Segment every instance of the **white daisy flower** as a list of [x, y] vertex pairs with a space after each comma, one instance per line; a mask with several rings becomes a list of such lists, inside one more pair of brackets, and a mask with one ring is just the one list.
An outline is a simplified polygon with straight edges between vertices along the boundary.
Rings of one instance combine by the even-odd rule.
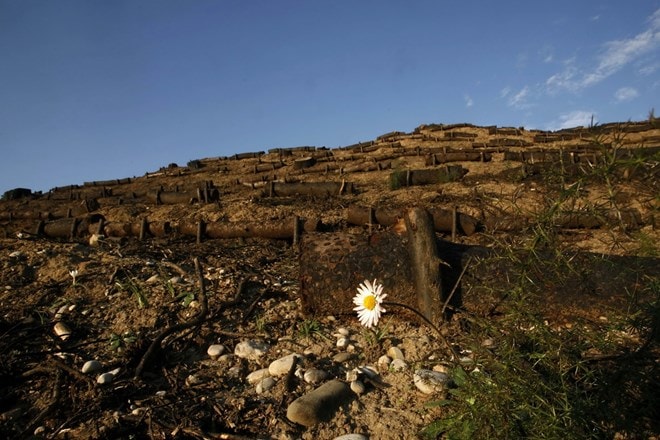
[[362, 325], [368, 328], [376, 326], [381, 314], [387, 311], [381, 305], [384, 299], [387, 295], [382, 293], [383, 287], [375, 278], [372, 284], [366, 279], [358, 288], [358, 294], [354, 297], [353, 301], [356, 306], [353, 310], [357, 311], [359, 320]]

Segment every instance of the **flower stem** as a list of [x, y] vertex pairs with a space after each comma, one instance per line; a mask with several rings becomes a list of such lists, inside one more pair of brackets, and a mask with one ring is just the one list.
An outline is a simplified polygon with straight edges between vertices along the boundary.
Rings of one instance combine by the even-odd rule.
[[423, 320], [425, 324], [432, 328], [437, 334], [443, 344], [447, 347], [454, 357], [457, 362], [459, 360], [459, 356], [453, 346], [451, 346], [439, 329], [436, 325], [431, 322], [428, 318], [419, 311], [412, 307], [402, 303], [386, 301], [382, 301], [382, 305], [387, 306], [391, 306], [400, 307], [410, 311], [414, 313]]

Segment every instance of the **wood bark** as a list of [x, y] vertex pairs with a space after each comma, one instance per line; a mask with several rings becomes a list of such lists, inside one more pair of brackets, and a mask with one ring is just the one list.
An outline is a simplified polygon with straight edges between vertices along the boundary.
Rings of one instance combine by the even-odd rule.
[[[292, 218], [276, 221], [237, 223], [215, 222], [204, 224], [201, 233], [201, 238], [220, 239], [248, 238], [289, 239], [293, 239], [296, 233], [297, 222]], [[197, 237], [200, 233], [198, 230], [198, 223], [194, 222], [183, 222], [178, 225], [177, 230], [181, 235]], [[303, 231], [308, 232], [317, 231], [320, 227], [320, 221], [317, 219], [309, 219], [301, 221]]]
[[440, 183], [445, 183], [461, 179], [467, 172], [459, 165], [453, 165], [435, 169], [407, 170], [396, 171], [390, 174], [390, 189], [397, 189], [408, 186], [417, 185], [422, 185]]
[[[350, 205], [347, 210], [347, 223], [355, 225], [370, 225], [370, 210], [374, 210], [374, 219], [377, 224], [388, 227], [396, 224], [404, 217], [404, 211], [400, 209], [388, 208], [373, 208], [355, 205]], [[439, 208], [428, 209], [433, 219], [433, 226], [435, 231], [448, 233], [453, 231], [453, 211]], [[475, 218], [466, 214], [457, 212], [457, 232], [470, 236], [476, 232], [480, 222]]]
[[408, 246], [411, 262], [413, 284], [416, 293], [418, 310], [431, 322], [436, 323], [442, 320], [442, 307], [445, 299], [442, 290], [441, 266], [444, 262], [439, 258], [432, 218], [429, 212], [421, 208], [412, 208], [406, 213], [405, 218], [408, 240]]
[[290, 196], [299, 195], [322, 196], [337, 196], [354, 192], [353, 183], [347, 182], [309, 182], [291, 183], [271, 182], [267, 191], [267, 195], [272, 196]]

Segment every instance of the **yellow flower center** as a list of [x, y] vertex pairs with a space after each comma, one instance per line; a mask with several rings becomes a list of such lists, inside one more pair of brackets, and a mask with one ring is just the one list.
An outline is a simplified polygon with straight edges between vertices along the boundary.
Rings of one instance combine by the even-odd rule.
[[365, 297], [363, 301], [363, 305], [366, 309], [371, 310], [373, 310], [376, 306], [376, 299], [374, 295], [370, 295]]

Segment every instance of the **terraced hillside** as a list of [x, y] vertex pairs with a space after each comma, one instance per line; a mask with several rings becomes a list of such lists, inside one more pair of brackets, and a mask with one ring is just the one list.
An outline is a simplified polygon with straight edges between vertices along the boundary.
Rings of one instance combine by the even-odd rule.
[[[660, 128], [655, 121], [608, 124], [550, 132], [508, 127], [481, 127], [468, 124], [423, 124], [410, 133], [390, 132], [370, 141], [337, 148], [303, 146], [192, 160], [184, 166], [172, 164], [141, 176], [74, 184], [41, 194], [24, 189], [7, 190], [0, 202], [0, 354], [4, 360], [0, 369], [0, 433], [7, 437], [122, 438], [132, 434], [140, 438], [330, 438], [353, 432], [376, 438], [408, 438], [448, 413], [425, 404], [440, 397], [423, 393], [412, 383], [416, 368], [450, 369], [474, 335], [465, 330], [465, 317], [494, 320], [507, 313], [498, 308], [511, 299], [518, 274], [529, 292], [542, 293], [540, 321], [555, 332], [585, 325], [595, 331], [615, 318], [650, 305], [657, 290], [658, 256]], [[433, 318], [445, 337], [439, 336], [413, 314], [387, 312], [383, 334], [362, 329], [352, 313], [351, 298], [361, 280], [379, 278], [392, 298], [415, 307], [418, 292], [412, 287], [406, 218], [410, 208], [422, 208], [432, 220], [442, 261], [444, 299], [450, 290], [462, 293], [447, 299], [453, 319]], [[365, 391], [340, 403], [317, 423], [305, 427], [286, 416], [294, 400], [334, 377], [344, 382], [354, 367], [373, 365], [388, 386], [368, 385]], [[655, 432], [659, 418], [624, 408], [622, 422], [593, 419], [601, 433]], [[298, 355], [299, 378], [295, 366], [264, 391], [246, 377], [291, 352]], [[648, 343], [643, 331], [627, 333], [620, 346], [628, 350], [651, 347], [650, 359], [657, 359], [657, 323], [643, 328], [653, 335]], [[79, 372], [87, 360], [99, 360], [103, 372], [114, 371], [108, 383], [97, 384], [97, 376]], [[261, 356], [243, 357], [234, 352], [241, 341], [257, 341], [266, 347]], [[396, 347], [404, 354], [406, 367], [381, 366], [378, 359]], [[323, 370], [325, 379], [315, 382], [303, 380], [304, 372]], [[207, 347], [222, 344], [225, 356], [209, 358]], [[640, 377], [657, 371], [657, 362], [640, 365]], [[641, 391], [629, 397], [632, 407], [647, 399]], [[446, 337], [453, 349], [440, 342]]]

